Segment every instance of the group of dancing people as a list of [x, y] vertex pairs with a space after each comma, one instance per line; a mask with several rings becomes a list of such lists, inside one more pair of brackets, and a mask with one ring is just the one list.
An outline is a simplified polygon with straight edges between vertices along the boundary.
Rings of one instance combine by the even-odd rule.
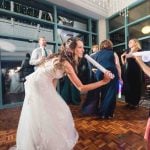
[[[71, 112], [68, 106], [59, 94], [56, 89], [57, 81], [64, 76], [67, 76], [74, 86], [81, 92], [87, 92], [87, 97], [82, 107], [82, 113], [87, 114], [98, 114], [100, 118], [106, 118], [113, 117], [116, 104], [116, 97], [118, 81], [119, 80], [123, 83], [121, 76], [121, 71], [120, 69], [118, 56], [113, 52], [113, 43], [109, 40], [104, 40], [100, 46], [100, 50], [91, 57], [107, 69], [104, 73], [97, 69], [92, 71], [90, 84], [83, 84], [77, 75], [78, 73], [77, 68], [80, 60], [84, 54], [84, 46], [83, 42], [80, 38], [76, 37], [77, 38], [72, 38], [61, 46], [60, 52], [47, 56], [46, 58], [42, 57], [39, 65], [35, 72], [31, 74], [26, 77], [25, 86], [25, 97], [21, 113], [17, 131], [16, 142], [16, 147], [13, 149], [20, 150], [72, 150], [77, 142], [79, 136], [76, 130]], [[136, 58], [131, 58], [133, 59], [142, 66], [140, 59]], [[99, 107], [98, 101], [100, 97], [101, 97], [101, 104]], [[93, 65], [90, 64], [91, 70], [93, 69]], [[137, 42], [133, 40], [133, 45]], [[99, 97], [99, 96], [101, 92], [101, 96]]]

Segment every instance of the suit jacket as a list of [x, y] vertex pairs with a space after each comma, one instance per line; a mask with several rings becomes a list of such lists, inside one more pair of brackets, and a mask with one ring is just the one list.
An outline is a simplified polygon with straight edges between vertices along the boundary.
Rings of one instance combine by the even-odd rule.
[[[38, 65], [40, 65], [41, 62], [40, 59], [42, 56], [46, 56], [45, 53], [44, 49], [40, 47], [39, 47], [35, 49], [34, 49], [31, 56], [30, 63], [30, 64], [36, 66], [33, 68], [37, 69]], [[46, 48], [47, 55], [52, 54], [52, 51], [47, 49]]]
[[[103, 49], [97, 52], [93, 55], [91, 57], [104, 67], [109, 70], [117, 77], [118, 77], [117, 69], [115, 64], [115, 60], [114, 53], [112, 50], [107, 49]], [[103, 77], [103, 73], [99, 70], [96, 71], [96, 76], [97, 80], [101, 80]]]

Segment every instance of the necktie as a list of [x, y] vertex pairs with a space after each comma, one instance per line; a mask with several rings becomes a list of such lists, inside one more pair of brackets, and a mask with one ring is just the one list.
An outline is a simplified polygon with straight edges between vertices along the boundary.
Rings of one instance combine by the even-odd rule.
[[47, 57], [48, 54], [47, 53], [46, 49], [44, 47], [45, 56]]

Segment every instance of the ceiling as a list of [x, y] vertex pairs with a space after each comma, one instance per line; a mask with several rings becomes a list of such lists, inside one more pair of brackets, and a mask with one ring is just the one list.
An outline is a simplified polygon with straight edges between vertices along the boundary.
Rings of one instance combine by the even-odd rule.
[[100, 19], [102, 17], [108, 17], [122, 9], [136, 1], [138, 0], [61, 0], [61, 2], [60, 4], [60, 0], [40, 0], [43, 2], [48, 3], [52, 3], [57, 5], [71, 10], [77, 12], [81, 12], [79, 13], [96, 19]]

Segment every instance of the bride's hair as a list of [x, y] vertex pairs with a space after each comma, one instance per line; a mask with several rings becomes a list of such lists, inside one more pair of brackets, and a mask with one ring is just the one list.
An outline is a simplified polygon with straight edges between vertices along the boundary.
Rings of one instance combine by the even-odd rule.
[[62, 44], [60, 48], [58, 53], [55, 53], [49, 56], [49, 59], [56, 57], [58, 57], [60, 61], [59, 62], [56, 67], [59, 68], [62, 66], [63, 68], [63, 62], [67, 60], [72, 66], [75, 70], [75, 72], [77, 67], [78, 61], [79, 60], [75, 60], [75, 49], [77, 46], [77, 42], [79, 41], [83, 41], [78, 37], [74, 37], [76, 38], [70, 38], [65, 42]]

